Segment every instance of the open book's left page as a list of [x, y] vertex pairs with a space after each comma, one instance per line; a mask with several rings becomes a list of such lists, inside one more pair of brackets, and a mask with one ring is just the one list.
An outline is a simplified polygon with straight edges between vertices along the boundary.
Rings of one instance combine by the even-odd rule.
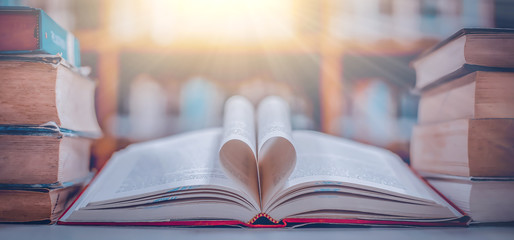
[[222, 129], [207, 129], [129, 146], [128, 148], [115, 154], [112, 158], [68, 212], [63, 217], [60, 221], [91, 222], [127, 222], [214, 219], [233, 219], [246, 222], [259, 213], [259, 205], [249, 193], [225, 174], [219, 163], [218, 154], [222, 133]]

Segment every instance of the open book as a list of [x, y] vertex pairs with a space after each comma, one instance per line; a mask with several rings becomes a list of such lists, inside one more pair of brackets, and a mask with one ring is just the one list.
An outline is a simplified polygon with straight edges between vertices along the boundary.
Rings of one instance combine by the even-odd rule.
[[255, 118], [253, 105], [243, 97], [235, 96], [226, 101], [223, 128], [201, 130], [134, 145], [114, 154], [112, 158], [61, 219], [59, 224], [184, 225], [203, 225], [288, 226], [313, 223], [368, 224], [400, 224], [417, 225], [466, 224], [467, 218], [416, 176], [400, 158], [389, 151], [312, 131], [291, 131], [288, 103], [277, 97], [268, 97], [259, 104]]

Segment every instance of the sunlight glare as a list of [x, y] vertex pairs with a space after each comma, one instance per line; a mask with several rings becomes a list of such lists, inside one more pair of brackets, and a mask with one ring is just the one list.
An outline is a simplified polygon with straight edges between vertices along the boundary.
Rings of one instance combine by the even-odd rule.
[[174, 40], [184, 40], [226, 42], [247, 42], [281, 40], [290, 39], [293, 35], [292, 5], [291, 1], [262, 0], [194, 0], [182, 1], [152, 0], [150, 5], [152, 9], [151, 22], [151, 36], [154, 41], [163, 45]]

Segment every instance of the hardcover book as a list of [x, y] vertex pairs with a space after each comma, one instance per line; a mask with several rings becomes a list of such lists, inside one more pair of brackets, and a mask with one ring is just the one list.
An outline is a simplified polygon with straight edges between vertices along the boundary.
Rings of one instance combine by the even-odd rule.
[[514, 222], [514, 208], [511, 207], [514, 200], [514, 178], [510, 177], [505, 178], [499, 177], [461, 177], [448, 175], [436, 174], [422, 173], [430, 184], [437, 188], [440, 192], [446, 196], [468, 215], [472, 218], [472, 223], [485, 223]]
[[60, 26], [54, 21], [42, 10], [28, 7], [14, 6], [4, 6], [0, 8], [0, 54], [44, 54], [59, 55], [76, 67], [80, 67], [80, 49], [79, 42], [74, 35]]
[[61, 129], [56, 125], [51, 123], [43, 125], [0, 125], [0, 188], [4, 185], [32, 185], [37, 184], [41, 187], [48, 187], [62, 184], [66, 184], [79, 178], [83, 178], [88, 176], [90, 168], [90, 152], [93, 139], [89, 138], [87, 134], [70, 130]]
[[102, 134], [96, 118], [94, 97], [96, 84], [93, 80], [79, 73], [77, 68], [70, 66], [62, 57], [45, 54], [46, 55], [0, 55], [0, 91], [0, 124], [7, 125], [39, 125], [53, 122], [61, 129], [73, 130], [99, 138]]
[[280, 227], [311, 224], [421, 225], [426, 226], [451, 225], [467, 225], [468, 218], [423, 181], [396, 155], [386, 150], [315, 132], [291, 129], [288, 104], [278, 97], [269, 97], [260, 102], [254, 121], [254, 108], [248, 100], [236, 95], [228, 100], [225, 107], [223, 128], [206, 129], [133, 145], [115, 154], [76, 201], [59, 220], [59, 224], [98, 225], [158, 225], [203, 226], [236, 225], [254, 227]]
[[74, 180], [64, 184], [52, 184], [12, 185], [0, 184], [0, 217], [0, 222], [18, 223], [20, 222], [43, 223], [54, 223], [63, 213], [83, 187], [85, 182], [91, 178], [89, 177]]
[[462, 176], [487, 177], [514, 177], [514, 133], [514, 118], [491, 118], [489, 119], [461, 119], [438, 123], [421, 125], [415, 126], [413, 130], [411, 149], [411, 164], [414, 169], [427, 172]]
[[514, 118], [514, 72], [492, 72], [476, 71], [459, 78], [433, 88], [423, 92], [419, 103], [418, 116], [418, 122], [421, 124], [428, 124], [467, 118], [470, 119], [501, 118]]
[[514, 56], [514, 29], [480, 28], [464, 28], [448, 38], [420, 55], [412, 64], [416, 71], [416, 88], [422, 91], [451, 80], [475, 71], [513, 71], [514, 65], [512, 59]]

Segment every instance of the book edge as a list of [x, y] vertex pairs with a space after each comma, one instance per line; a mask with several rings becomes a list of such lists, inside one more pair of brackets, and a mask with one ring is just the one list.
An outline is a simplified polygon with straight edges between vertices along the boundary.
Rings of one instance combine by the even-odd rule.
[[60, 138], [65, 137], [80, 138], [97, 139], [102, 137], [101, 133], [89, 132], [77, 131], [65, 128], [61, 128], [54, 122], [49, 122], [44, 124], [38, 125], [26, 125], [22, 124], [16, 125], [0, 124], [0, 135], [16, 135], [39, 136], [46, 136]]
[[55, 67], [62, 66], [81, 76], [86, 78], [91, 81], [95, 81], [88, 77], [89, 71], [88, 67], [82, 67], [76, 66], [72, 64], [61, 55], [56, 53], [55, 55], [35, 50], [36, 51], [16, 52], [17, 53], [0, 52], [0, 61], [13, 61], [28, 62], [39, 63], [50, 64]]
[[[236, 226], [254, 228], [278, 228], [293, 227], [298, 224], [334, 224], [343, 226], [350, 225], [367, 226], [365, 225], [402, 226], [468, 226], [471, 220], [471, 218], [463, 212], [432, 186], [414, 170], [410, 168], [413, 173], [418, 177], [460, 213], [464, 216], [448, 221], [430, 222], [408, 221], [378, 220], [350, 219], [311, 218], [286, 218], [279, 221], [272, 218], [267, 214], [263, 213], [258, 214], [247, 223], [237, 220], [189, 220], [167, 221], [137, 222], [88, 222], [66, 221], [62, 219], [70, 211], [97, 176], [100, 171], [91, 179], [61, 215], [55, 223], [59, 225], [76, 225], [99, 226], [150, 226], [205, 227], [221, 227]], [[272, 225], [255, 224], [255, 221], [261, 217], [265, 217], [273, 223]]]
[[94, 175], [94, 171], [92, 172], [90, 171], [86, 176], [79, 178], [74, 179], [70, 181], [50, 183], [51, 184], [0, 184], [0, 189], [7, 190], [25, 190], [30, 191], [47, 190], [51, 190], [65, 188], [74, 186], [83, 185], [84, 183], [88, 183], [93, 177]]
[[514, 29], [510, 28], [463, 28], [461, 29], [440, 42], [424, 51], [415, 59], [411, 62], [415, 62], [424, 57], [446, 45], [450, 42], [460, 37], [465, 35], [480, 34], [504, 33], [510, 33], [514, 34]]
[[426, 222], [404, 221], [376, 220], [350, 219], [309, 218], [287, 218], [282, 220], [281, 223], [274, 225], [270, 225], [250, 224], [235, 220], [201, 220], [179, 221], [167, 221], [145, 222], [70, 222], [58, 220], [57, 225], [76, 225], [99, 226], [153, 226], [202, 227], [231, 226], [238, 226], [252, 228], [278, 228], [293, 227], [299, 224], [325, 224], [347, 226], [351, 225], [358, 226], [371, 226], [375, 225], [380, 226], [418, 226], [423, 227], [446, 226], [460, 226], [464, 227], [469, 225], [468, 217], [464, 217], [454, 221], [440, 222]]
[[464, 64], [463, 66], [452, 72], [440, 78], [433, 81], [427, 85], [419, 88], [415, 87], [410, 91], [419, 95], [419, 94], [428, 90], [430, 90], [438, 86], [442, 85], [455, 79], [460, 78], [467, 75], [477, 71], [490, 72], [514, 72], [514, 68], [508, 68], [488, 67], [468, 64]]
[[456, 219], [459, 221], [462, 221], [466, 223], [466, 225], [469, 225], [471, 218], [461, 209], [451, 201], [438, 190], [433, 186], [424, 178], [414, 169], [411, 167], [409, 167], [412, 172], [422, 181], [437, 194], [444, 200], [452, 207], [462, 215], [462, 217]]

